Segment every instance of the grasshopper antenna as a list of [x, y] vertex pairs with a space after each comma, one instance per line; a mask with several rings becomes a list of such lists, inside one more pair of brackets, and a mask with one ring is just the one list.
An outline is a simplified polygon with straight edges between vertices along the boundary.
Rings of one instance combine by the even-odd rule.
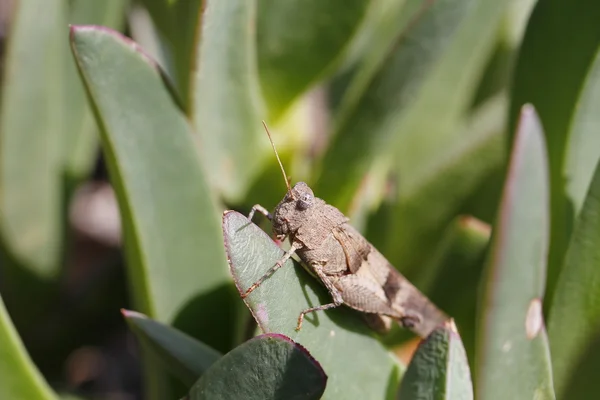
[[268, 128], [264, 120], [263, 119], [262, 123], [268, 136], [270, 142], [275, 153], [278, 162], [282, 172], [284, 179], [285, 180], [288, 192], [291, 193], [291, 190], [290, 181], [286, 174], [285, 170], [282, 163], [280, 159], [274, 143], [271, 136]]

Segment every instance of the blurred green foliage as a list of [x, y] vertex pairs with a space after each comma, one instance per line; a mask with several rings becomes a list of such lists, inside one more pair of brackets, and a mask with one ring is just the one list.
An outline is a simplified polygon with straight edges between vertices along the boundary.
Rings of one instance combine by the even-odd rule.
[[[123, 392], [148, 399], [257, 397], [262, 398], [378, 398], [493, 399], [497, 398], [586, 399], [598, 397], [600, 382], [593, 377], [599, 363], [600, 258], [598, 254], [600, 128], [600, 4], [582, 0], [285, 0], [0, 0], [0, 294], [0, 398], [51, 399], [73, 395], [89, 398]], [[238, 213], [221, 214], [229, 208], [245, 213], [257, 202], [272, 210], [286, 191], [260, 120], [267, 121], [290, 177], [308, 182], [317, 195], [347, 214], [353, 223], [399, 270], [454, 319], [421, 343], [407, 367], [393, 353], [407, 345], [410, 334], [397, 328], [384, 338], [368, 330], [354, 311], [342, 308], [314, 315], [299, 333], [293, 330], [298, 310], [329, 301], [325, 290], [292, 260], [243, 304], [233, 280], [249, 285], [282, 254], [267, 236]], [[118, 308], [126, 308], [125, 319], [139, 341], [139, 352], [127, 346], [127, 329]], [[256, 220], [268, 232], [270, 223]]]

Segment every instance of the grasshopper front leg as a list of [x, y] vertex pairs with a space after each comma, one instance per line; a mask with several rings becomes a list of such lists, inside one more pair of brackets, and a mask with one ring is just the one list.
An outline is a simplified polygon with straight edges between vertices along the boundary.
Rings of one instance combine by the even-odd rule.
[[287, 260], [292, 257], [292, 256], [298, 249], [302, 247], [302, 245], [296, 242], [293, 242], [290, 249], [286, 252], [282, 258], [276, 262], [276, 264], [272, 267], [262, 276], [256, 282], [251, 285], [241, 297], [243, 298], [247, 297], [250, 293], [262, 284], [264, 280], [268, 278], [275, 272], [284, 265]]

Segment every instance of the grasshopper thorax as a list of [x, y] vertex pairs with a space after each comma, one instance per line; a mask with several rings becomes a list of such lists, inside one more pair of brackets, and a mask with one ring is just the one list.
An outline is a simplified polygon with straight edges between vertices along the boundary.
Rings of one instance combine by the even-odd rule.
[[273, 230], [277, 237], [282, 238], [289, 235], [294, 235], [299, 228], [306, 220], [308, 213], [315, 202], [314, 194], [311, 188], [304, 182], [298, 182], [289, 190], [281, 201], [276, 207], [273, 214]]

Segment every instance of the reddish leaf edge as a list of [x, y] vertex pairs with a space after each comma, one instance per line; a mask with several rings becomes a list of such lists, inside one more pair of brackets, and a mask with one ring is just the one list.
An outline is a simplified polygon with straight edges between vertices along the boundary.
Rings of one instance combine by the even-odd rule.
[[304, 346], [283, 334], [277, 333], [267, 333], [256, 336], [248, 341], [259, 340], [263, 340], [269, 338], [286, 342], [291, 344], [297, 349], [304, 355], [308, 358], [311, 363], [314, 364], [322, 378], [325, 386], [327, 382], [328, 377], [324, 370], [319, 361], [315, 359], [312, 355]]
[[137, 42], [117, 31], [105, 26], [97, 25], [69, 25], [69, 26], [71, 44], [73, 43], [76, 34], [79, 33], [93, 31], [99, 32], [111, 36], [120, 41], [133, 50], [143, 56], [146, 61], [156, 69], [161, 70], [157, 63]]
[[[286, 342], [292, 344], [296, 348], [301, 351], [301, 353], [307, 357], [311, 363], [313, 363], [318, 370], [325, 384], [327, 383], [328, 377], [321, 365], [309, 351], [302, 345], [283, 334], [277, 333], [263, 333], [265, 334], [257, 335], [247, 341], [262, 340], [269, 338]], [[122, 308], [120, 311], [123, 316], [127, 319], [131, 318], [148, 319], [150, 318], [148, 316], [139, 312]]]
[[[168, 75], [154, 58], [147, 53], [144, 48], [132, 39], [126, 36], [120, 32], [105, 26], [97, 25], [77, 25], [69, 24], [69, 33], [70, 45], [73, 53], [79, 57], [78, 49], [74, 45], [75, 35], [79, 33], [88, 32], [99, 32], [108, 36], [112, 36], [127, 47], [140, 55], [148, 65], [150, 65], [159, 75], [180, 110], [184, 111], [185, 108], [174, 83], [173, 83]], [[78, 66], [81, 64], [77, 61]]]
[[[227, 261], [231, 275], [237, 290], [244, 303], [252, 315], [261, 330], [265, 335], [268, 330], [263, 325], [246, 298], [243, 298], [242, 296], [245, 291], [240, 283], [239, 278], [234, 268], [230, 257], [231, 251], [230, 244], [224, 229], [222, 229], [223, 233], [224, 243]], [[248, 220], [248, 225], [253, 223], [244, 215], [232, 210], [224, 210], [222, 218], [222, 227], [224, 228], [228, 218], [232, 215], [237, 214]], [[274, 246], [278, 247], [283, 255], [284, 253], [275, 243], [272, 238], [261, 229], [259, 229], [261, 233], [272, 241]]]

